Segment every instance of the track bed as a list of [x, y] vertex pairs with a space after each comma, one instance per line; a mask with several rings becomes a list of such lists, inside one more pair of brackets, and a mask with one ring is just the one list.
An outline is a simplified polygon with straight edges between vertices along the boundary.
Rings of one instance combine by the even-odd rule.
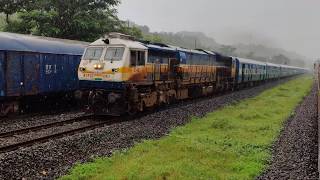
[[9, 131], [4, 133], [0, 133], [0, 153], [9, 152], [21, 148], [30, 146], [52, 140], [72, 135], [94, 129], [99, 127], [103, 127], [105, 125], [109, 125], [121, 121], [117, 118], [111, 118], [107, 120], [101, 121], [98, 119], [96, 119], [92, 116], [81, 116], [79, 117], [46, 124]]
[[269, 167], [264, 174], [256, 179], [318, 179], [319, 177], [317, 166], [318, 166], [318, 134], [317, 105], [317, 87], [314, 86], [311, 93], [305, 99], [296, 109], [294, 116], [287, 121], [279, 138], [275, 143], [273, 147], [273, 155]]
[[84, 162], [89, 161], [93, 158], [99, 156], [111, 155], [115, 151], [133, 146], [135, 142], [138, 142], [144, 139], [156, 139], [165, 135], [173, 128], [177, 126], [183, 125], [189, 122], [191, 116], [202, 116], [219, 108], [246, 98], [255, 96], [265, 90], [286, 81], [287, 80], [281, 80], [277, 82], [273, 82], [249, 89], [240, 91], [214, 98], [209, 98], [187, 102], [148, 115], [129, 121], [121, 122], [117, 123], [73, 136], [68, 136], [61, 139], [56, 139], [49, 142], [18, 150], [7, 153], [0, 154], [0, 179], [7, 179], [9, 178], [20, 179], [24, 177], [32, 179], [54, 179], [68, 172], [68, 169], [73, 166], [76, 162]]
[[0, 119], [0, 134], [20, 129], [23, 129], [31, 127], [44, 125], [47, 124], [75, 118], [83, 116], [84, 114], [83, 112], [76, 110], [71, 110], [73, 111], [59, 112], [54, 112], [46, 114], [37, 113], [27, 114], [19, 116], [8, 117]]

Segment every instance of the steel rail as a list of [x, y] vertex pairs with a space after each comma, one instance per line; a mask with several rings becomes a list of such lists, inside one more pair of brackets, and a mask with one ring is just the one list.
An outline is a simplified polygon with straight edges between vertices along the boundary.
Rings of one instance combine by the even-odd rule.
[[12, 151], [25, 147], [29, 147], [36, 144], [47, 142], [50, 140], [57, 139], [67, 136], [70, 136], [79, 133], [84, 132], [98, 128], [103, 126], [110, 125], [111, 125], [117, 122], [122, 122], [117, 119], [111, 119], [113, 120], [104, 121], [100, 121], [97, 123], [75, 129], [65, 131], [58, 133], [56, 133], [46, 136], [33, 139], [22, 142], [12, 144], [0, 147], [0, 153], [3, 153]]
[[49, 128], [60, 126], [62, 126], [66, 124], [71, 124], [77, 122], [83, 121], [84, 120], [89, 119], [93, 116], [89, 115], [88, 116], [84, 116], [78, 117], [75, 118], [62, 121], [60, 121], [52, 123], [45, 124], [37, 126], [29, 127], [27, 128], [10, 131], [8, 132], [0, 133], [0, 138], [4, 138], [16, 135], [25, 134], [34, 131], [36, 131]]

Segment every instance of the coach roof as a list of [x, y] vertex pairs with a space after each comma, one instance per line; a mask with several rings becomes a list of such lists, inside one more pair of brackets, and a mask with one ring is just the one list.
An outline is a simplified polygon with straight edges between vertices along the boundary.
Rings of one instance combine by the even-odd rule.
[[58, 54], [81, 55], [83, 54], [84, 48], [89, 44], [85, 42], [60, 39], [29, 35], [16, 34], [14, 33], [0, 32], [0, 50], [11, 51], [35, 52], [43, 53]]
[[264, 62], [262, 62], [250, 59], [235, 57], [240, 61], [238, 62], [244, 63], [257, 65], [261, 65], [266, 66], [266, 63]]

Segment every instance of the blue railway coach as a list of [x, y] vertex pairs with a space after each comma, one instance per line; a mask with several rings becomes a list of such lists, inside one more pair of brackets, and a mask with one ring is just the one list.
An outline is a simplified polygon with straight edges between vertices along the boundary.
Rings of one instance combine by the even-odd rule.
[[248, 59], [240, 58], [234, 58], [236, 59], [237, 73], [237, 80], [236, 80], [238, 84], [243, 83], [247, 83], [258, 82], [266, 80], [267, 73], [266, 68], [266, 63], [261, 62]]
[[265, 81], [277, 79], [305, 73], [309, 71], [307, 69], [290, 66], [263, 62], [247, 59], [235, 57], [232, 59], [236, 61], [236, 75], [237, 73], [236, 80], [237, 86], [245, 86]]
[[21, 101], [27, 97], [48, 97], [54, 94], [63, 94], [67, 92], [72, 92], [78, 89], [78, 83], [77, 70], [86, 44], [81, 42], [34, 36], [0, 32], [0, 115], [5, 115], [10, 112], [15, 112], [21, 108]]

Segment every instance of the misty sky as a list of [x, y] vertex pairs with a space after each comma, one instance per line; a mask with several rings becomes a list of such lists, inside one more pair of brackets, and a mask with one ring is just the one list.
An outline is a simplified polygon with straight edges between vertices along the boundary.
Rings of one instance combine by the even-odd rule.
[[231, 44], [240, 42], [257, 43], [266, 44], [273, 47], [280, 47], [289, 50], [294, 51], [311, 58], [320, 57], [320, 0], [120, 0], [123, 2], [118, 9], [120, 18], [124, 20], [130, 19], [138, 24], [150, 26], [151, 31], [168, 31], [172, 32], [183, 31], [201, 31], [214, 38], [220, 43]]

